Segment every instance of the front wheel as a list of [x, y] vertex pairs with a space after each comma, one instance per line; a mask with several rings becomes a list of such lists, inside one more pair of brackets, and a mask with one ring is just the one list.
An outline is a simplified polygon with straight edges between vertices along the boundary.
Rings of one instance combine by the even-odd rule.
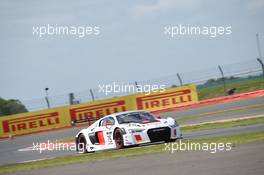
[[124, 146], [123, 140], [123, 136], [121, 130], [120, 129], [116, 129], [114, 133], [114, 136], [117, 150], [118, 149], [122, 149]]

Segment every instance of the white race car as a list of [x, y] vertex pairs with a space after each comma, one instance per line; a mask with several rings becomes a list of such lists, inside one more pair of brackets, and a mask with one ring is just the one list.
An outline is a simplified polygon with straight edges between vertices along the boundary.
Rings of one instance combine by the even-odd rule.
[[87, 128], [81, 130], [75, 137], [76, 141], [76, 147], [78, 152], [81, 153], [92, 152], [101, 150], [114, 149], [120, 149], [129, 146], [133, 146], [137, 145], [150, 143], [155, 142], [168, 142], [173, 141], [182, 137], [182, 135], [178, 124], [173, 118], [161, 119], [154, 117], [151, 113], [143, 111], [129, 111], [125, 112], [122, 112], [109, 115], [99, 119]]

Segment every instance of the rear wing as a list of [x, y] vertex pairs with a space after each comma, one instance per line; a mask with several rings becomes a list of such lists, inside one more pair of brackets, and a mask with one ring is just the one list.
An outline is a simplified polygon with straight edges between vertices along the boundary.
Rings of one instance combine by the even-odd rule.
[[91, 118], [87, 118], [79, 120], [74, 120], [71, 122], [72, 126], [73, 126], [80, 123], [86, 123], [87, 122], [90, 126], [91, 122], [92, 122], [96, 121], [102, 117], [93, 117]]

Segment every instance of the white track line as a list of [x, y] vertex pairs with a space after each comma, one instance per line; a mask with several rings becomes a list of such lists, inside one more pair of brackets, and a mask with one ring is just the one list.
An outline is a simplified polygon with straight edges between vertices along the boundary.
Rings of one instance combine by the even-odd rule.
[[52, 157], [50, 158], [45, 158], [37, 159], [29, 160], [18, 162], [19, 163], [26, 163], [38, 161], [52, 159], [57, 157]]

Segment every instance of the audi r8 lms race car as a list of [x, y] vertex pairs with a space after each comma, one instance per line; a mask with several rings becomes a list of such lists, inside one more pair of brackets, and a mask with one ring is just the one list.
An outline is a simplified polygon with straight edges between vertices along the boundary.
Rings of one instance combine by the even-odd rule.
[[174, 119], [169, 117], [165, 119], [161, 119], [154, 116], [151, 113], [143, 111], [129, 111], [125, 112], [122, 112], [109, 115], [99, 119], [87, 128], [83, 129], [75, 136], [77, 152], [81, 153], [92, 152], [101, 150], [114, 149], [120, 149], [129, 146], [133, 146], [157, 142], [167, 142], [174, 141], [182, 137], [182, 135], [178, 123]]

